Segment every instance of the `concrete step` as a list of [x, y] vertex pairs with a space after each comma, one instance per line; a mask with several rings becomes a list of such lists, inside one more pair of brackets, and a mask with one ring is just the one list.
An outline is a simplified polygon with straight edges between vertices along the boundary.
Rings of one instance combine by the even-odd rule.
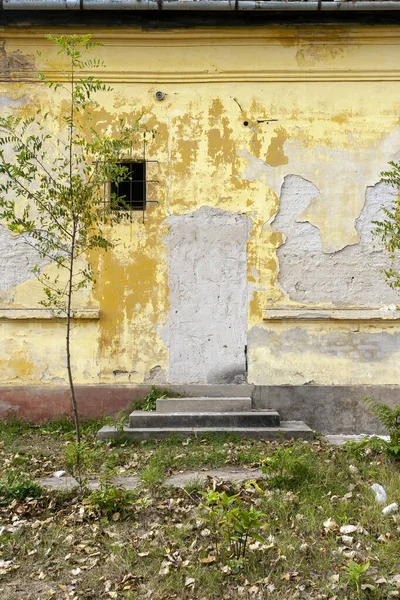
[[170, 413], [148, 412], [139, 410], [132, 412], [129, 416], [129, 428], [187, 428], [191, 429], [196, 428], [205, 428], [210, 427], [215, 428], [226, 427], [230, 428], [235, 427], [241, 428], [254, 427], [278, 427], [280, 424], [280, 417], [278, 411], [268, 410], [255, 410], [240, 412], [176, 412]]
[[177, 412], [181, 413], [186, 412], [192, 413], [196, 412], [207, 413], [230, 412], [239, 412], [250, 411], [252, 408], [252, 402], [251, 397], [223, 397], [216, 398], [202, 397], [190, 398], [170, 398], [158, 399], [156, 403], [156, 411], [159, 413], [173, 413]]
[[[270, 440], [278, 440], [282, 437], [286, 439], [299, 438], [313, 440], [313, 432], [303, 421], [282, 421], [279, 427], [209, 427], [193, 428], [181, 427], [177, 428], [157, 427], [135, 428], [125, 427], [122, 434], [129, 439], [136, 440], [158, 439], [175, 436], [186, 437], [195, 435], [200, 438], [206, 434], [232, 434], [236, 435], [240, 438], [248, 438]], [[97, 437], [100, 440], [118, 439], [122, 433], [119, 428], [110, 426], [105, 426], [98, 432]]]

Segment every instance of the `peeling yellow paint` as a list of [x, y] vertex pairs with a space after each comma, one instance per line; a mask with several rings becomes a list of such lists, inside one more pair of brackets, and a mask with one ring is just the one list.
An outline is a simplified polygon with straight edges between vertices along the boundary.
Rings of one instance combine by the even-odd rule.
[[[91, 257], [98, 271], [94, 287], [77, 297], [77, 306], [101, 308], [100, 322], [79, 323], [74, 334], [80, 345], [75, 367], [77, 383], [114, 383], [129, 383], [142, 383], [156, 365], [167, 374], [169, 358], [167, 335], [169, 304], [168, 253], [164, 238], [168, 236], [167, 218], [171, 215], [184, 215], [206, 205], [246, 214], [251, 224], [247, 244], [247, 266], [249, 289], [248, 328], [266, 330], [262, 315], [266, 305], [294, 305], [278, 284], [279, 266], [276, 250], [286, 242], [282, 233], [274, 229], [273, 219], [279, 209], [279, 197], [286, 176], [296, 174], [313, 183], [319, 191], [297, 218], [298, 222], [308, 222], [317, 227], [324, 253], [334, 253], [359, 240], [354, 224], [364, 205], [366, 187], [379, 181], [379, 174], [400, 145], [398, 81], [400, 27], [382, 28], [324, 26], [324, 35], [312, 28], [270, 26], [253, 28], [153, 32], [119, 29], [99, 30], [97, 36], [105, 45], [99, 51], [108, 68], [102, 75], [114, 88], [112, 93], [101, 93], [89, 127], [107, 123], [111, 128], [121, 117], [132, 125], [139, 120], [149, 132], [146, 156], [159, 162], [151, 167], [159, 184], [148, 184], [148, 197], [158, 203], [149, 204], [143, 224], [139, 213], [109, 234], [116, 243], [114, 250]], [[271, 325], [270, 344], [251, 347], [249, 381], [261, 384], [328, 383], [392, 383], [399, 357], [395, 352], [381, 361], [356, 364], [354, 356], [327, 356], [309, 348], [304, 352], [281, 353], [282, 331], [299, 328], [321, 341], [334, 330], [329, 324]], [[54, 383], [66, 376], [61, 324], [23, 324], [17, 322], [0, 326], [0, 382]], [[26, 82], [3, 80], [0, 84], [2, 107], [9, 103], [18, 115], [32, 114], [37, 105], [59, 116], [64, 101], [32, 79]], [[33, 44], [58, 64], [51, 45], [43, 39], [44, 32], [9, 31], [5, 46], [0, 48], [0, 64], [14, 56], [14, 63], [30, 69]], [[41, 299], [40, 285], [33, 279], [0, 294], [2, 305], [31, 308]], [[142, 157], [142, 129], [132, 155]], [[158, 103], [153, 94], [161, 88], [166, 98]], [[390, 326], [386, 324], [376, 331], [387, 332]], [[366, 334], [374, 330], [363, 325]]]
[[285, 130], [281, 127], [275, 131], [276, 135], [272, 137], [271, 141], [268, 147], [266, 157], [266, 162], [273, 167], [281, 166], [282, 165], [286, 165], [289, 161], [288, 157], [285, 155], [283, 147], [284, 144], [287, 139], [287, 135]]

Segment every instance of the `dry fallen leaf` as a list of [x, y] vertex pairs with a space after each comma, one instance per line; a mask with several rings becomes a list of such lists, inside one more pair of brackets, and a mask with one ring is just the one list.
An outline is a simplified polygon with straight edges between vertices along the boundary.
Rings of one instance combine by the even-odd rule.
[[212, 555], [211, 555], [199, 560], [201, 561], [198, 561], [203, 564], [210, 564], [216, 561], [216, 557]]
[[358, 528], [356, 527], [358, 526], [350, 525], [345, 525], [341, 527], [340, 528], [340, 533], [345, 534], [350, 534], [356, 532]]
[[323, 523], [323, 525], [326, 531], [331, 531], [338, 528], [338, 525], [334, 519], [330, 518]]

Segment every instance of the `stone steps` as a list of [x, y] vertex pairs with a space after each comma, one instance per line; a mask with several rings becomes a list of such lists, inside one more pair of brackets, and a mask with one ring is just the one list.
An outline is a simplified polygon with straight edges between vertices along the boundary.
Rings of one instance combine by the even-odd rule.
[[227, 397], [223, 398], [215, 397], [216, 398], [208, 397], [184, 398], [165, 398], [156, 400], [156, 413], [180, 413], [187, 412], [191, 413], [198, 412], [212, 413], [225, 412], [239, 412], [250, 411], [252, 408], [252, 401], [250, 396], [248, 397]]
[[279, 427], [280, 423], [280, 419], [279, 415], [276, 411], [264, 410], [253, 410], [244, 412], [183, 412], [165, 413], [138, 411], [132, 412], [129, 416], [129, 427], [133, 429], [144, 428], [160, 428], [165, 427], [170, 429], [177, 428], [185, 428], [194, 429], [212, 427], [216, 428], [221, 427], [235, 428], [258, 427]]
[[[169, 428], [165, 427], [153, 428], [135, 428], [125, 427], [123, 431], [124, 436], [133, 440], [138, 440], [159, 439], [176, 436], [183, 437], [195, 436], [201, 437], [208, 433], [237, 435], [240, 438], [248, 438], [268, 440], [272, 440], [299, 438], [313, 440], [313, 431], [304, 423], [300, 421], [281, 421], [280, 427], [221, 427], [183, 428]], [[118, 427], [104, 426], [98, 433], [97, 437], [101, 440], [116, 439], [121, 436], [121, 431]]]
[[[124, 436], [134, 440], [157, 439], [172, 436], [187, 437], [193, 435], [202, 436], [208, 433], [233, 434], [241, 438], [250, 438], [270, 440], [295, 438], [313, 439], [313, 432], [306, 424], [300, 421], [285, 421], [281, 422], [279, 413], [272, 409], [252, 409], [251, 397], [232, 397], [220, 398], [200, 397], [198, 398], [166, 398], [157, 400], [156, 411], [133, 411], [129, 416], [129, 425], [123, 429]], [[98, 438], [103, 440], [117, 438], [122, 434], [121, 429], [107, 425], [98, 432]]]

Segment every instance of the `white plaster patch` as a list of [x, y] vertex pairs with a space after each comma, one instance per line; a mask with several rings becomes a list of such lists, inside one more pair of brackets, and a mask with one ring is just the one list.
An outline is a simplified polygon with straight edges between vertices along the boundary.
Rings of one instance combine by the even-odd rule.
[[42, 268], [47, 265], [50, 261], [41, 260], [39, 254], [25, 242], [22, 235], [16, 236], [12, 235], [5, 227], [0, 225], [0, 291], [7, 291], [28, 280], [34, 277], [32, 270], [37, 263]]
[[381, 183], [367, 189], [364, 209], [356, 222], [356, 230], [361, 242], [354, 246], [349, 246], [334, 254], [323, 254], [319, 233], [317, 229], [308, 223], [298, 223], [297, 218], [302, 209], [318, 191], [312, 183], [300, 177], [291, 175], [286, 177], [282, 189], [280, 210], [274, 222], [274, 228], [284, 233], [287, 241], [277, 250], [279, 262], [279, 284], [292, 300], [308, 303], [331, 302], [337, 305], [359, 305], [372, 306], [398, 303], [399, 299], [398, 294], [387, 285], [383, 273], [383, 268], [388, 266], [388, 256], [386, 251], [379, 246], [378, 241], [374, 236], [372, 221], [381, 218], [381, 204], [389, 205], [393, 199], [393, 190], [388, 186]]
[[220, 209], [205, 206], [194, 212], [186, 215], [169, 217], [170, 232], [165, 241], [169, 249], [169, 274], [170, 302], [169, 325], [164, 335], [169, 346], [169, 365], [168, 382], [173, 383], [223, 383], [240, 382], [245, 379], [245, 350], [247, 331], [247, 281], [246, 248], [249, 226], [247, 217], [242, 214], [233, 214]]

